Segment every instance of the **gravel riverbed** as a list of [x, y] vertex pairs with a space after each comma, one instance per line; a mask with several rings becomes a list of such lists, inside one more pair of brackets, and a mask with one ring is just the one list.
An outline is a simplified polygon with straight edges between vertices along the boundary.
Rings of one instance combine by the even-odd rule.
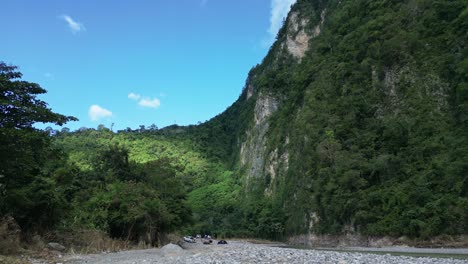
[[345, 264], [382, 263], [380, 264], [401, 263], [420, 264], [425, 263], [464, 264], [468, 264], [468, 259], [397, 256], [386, 254], [375, 254], [355, 252], [346, 252], [284, 248], [273, 245], [265, 244], [255, 244], [244, 241], [228, 241], [228, 245], [203, 245], [199, 240], [198, 243], [190, 244], [184, 244], [185, 250], [176, 245], [171, 244], [159, 249], [137, 250], [126, 251], [114, 253], [87, 255], [75, 255], [67, 256], [64, 260], [64, 264], [82, 264], [87, 263], [106, 264], [169, 263], [185, 263], [196, 264], [219, 263], [321, 263], [327, 264], [332, 263]]

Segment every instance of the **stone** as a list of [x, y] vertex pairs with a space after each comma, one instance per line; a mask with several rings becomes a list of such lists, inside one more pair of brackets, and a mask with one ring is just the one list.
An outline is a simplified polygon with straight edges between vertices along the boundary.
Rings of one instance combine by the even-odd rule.
[[62, 252], [66, 250], [66, 248], [62, 245], [58, 243], [54, 242], [51, 242], [47, 244], [47, 245], [49, 249]]
[[161, 253], [165, 256], [175, 256], [180, 254], [184, 251], [180, 246], [171, 243], [166, 245], [161, 248]]

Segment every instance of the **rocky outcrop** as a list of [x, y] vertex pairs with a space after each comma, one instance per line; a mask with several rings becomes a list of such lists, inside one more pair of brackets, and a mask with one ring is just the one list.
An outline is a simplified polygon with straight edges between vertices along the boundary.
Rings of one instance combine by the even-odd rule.
[[255, 125], [258, 126], [265, 124], [267, 125], [267, 119], [277, 110], [279, 105], [278, 100], [273, 97], [274, 96], [265, 95], [261, 94], [257, 100], [256, 103], [254, 111], [254, 117]]
[[[273, 184], [279, 173], [283, 173], [287, 171], [289, 167], [289, 154], [285, 147], [280, 153], [280, 149], [275, 149], [271, 152], [267, 154], [266, 145], [266, 136], [269, 126], [268, 118], [279, 108], [279, 100], [273, 96], [261, 92], [256, 99], [254, 114], [254, 125], [246, 132], [247, 138], [241, 145], [240, 154], [240, 158], [241, 166], [246, 169], [247, 186], [251, 178], [268, 177], [267, 184], [265, 191], [266, 195], [271, 194]], [[300, 60], [304, 57], [309, 47], [309, 40], [320, 35], [322, 26], [324, 22], [326, 11], [322, 10], [320, 21], [311, 32], [307, 32], [306, 29], [310, 21], [300, 16], [299, 12], [291, 12], [288, 18], [286, 39], [280, 44], [281, 50], [285, 49], [294, 57]], [[247, 100], [251, 98], [257, 92], [254, 83], [255, 76], [249, 76], [245, 87]], [[281, 51], [273, 55], [278, 59], [283, 53]], [[289, 143], [289, 139], [286, 139], [285, 146]]]
[[241, 166], [247, 169], [246, 182], [247, 187], [251, 178], [257, 178], [263, 176], [266, 157], [266, 136], [269, 126], [268, 118], [279, 108], [279, 101], [272, 96], [264, 94], [259, 94], [254, 109], [254, 126], [246, 132], [248, 138], [241, 144], [240, 155]]
[[300, 19], [297, 12], [295, 12], [290, 14], [288, 25], [288, 33], [286, 39], [286, 46], [288, 51], [296, 58], [301, 59], [305, 54], [308, 48], [310, 36], [306, 33], [304, 27], [308, 24], [308, 20], [304, 19]]
[[306, 32], [306, 27], [310, 21], [304, 18], [300, 18], [298, 12], [294, 12], [290, 14], [288, 25], [288, 33], [286, 37], [286, 46], [289, 53], [299, 60], [303, 58], [305, 54], [309, 47], [309, 40], [316, 37], [320, 35], [321, 31], [325, 18], [326, 10], [321, 11], [321, 17], [320, 22], [316, 25], [311, 33]]
[[254, 88], [253, 84], [248, 84], [247, 87], [247, 99], [250, 99], [252, 96], [254, 92]]
[[[432, 105], [432, 111], [440, 111], [448, 107], [448, 96], [449, 84], [445, 82], [437, 75], [427, 72], [420, 72], [416, 66], [412, 65], [407, 65], [403, 66], [395, 66], [383, 69], [382, 80], [378, 80], [378, 74], [374, 67], [372, 70], [372, 82], [375, 88], [381, 81], [385, 97], [384, 104], [382, 104], [377, 112], [377, 118], [387, 114], [398, 114], [403, 110], [412, 108], [415, 101], [419, 100], [423, 100], [427, 106]], [[411, 101], [408, 100], [408, 94], [412, 94]]]
[[[289, 168], [289, 153], [286, 149], [281, 155], [277, 147], [273, 152], [269, 153], [269, 157], [267, 162], [265, 166], [265, 173], [268, 178], [267, 185], [265, 189], [265, 195], [268, 196], [272, 195], [274, 191], [273, 187], [274, 187], [278, 176], [287, 172]], [[289, 142], [289, 138], [288, 136], [283, 144], [287, 148]]]

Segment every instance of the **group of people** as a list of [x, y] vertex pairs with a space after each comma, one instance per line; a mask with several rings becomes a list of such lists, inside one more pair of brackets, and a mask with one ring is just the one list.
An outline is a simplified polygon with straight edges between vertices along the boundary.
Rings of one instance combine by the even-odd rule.
[[[206, 235], [204, 235], [202, 240], [203, 244], [211, 244], [213, 241], [210, 235], [204, 234]], [[197, 239], [199, 236], [201, 235], [197, 235]]]
[[[195, 237], [195, 238], [192, 236], [184, 237], [184, 241], [191, 243], [196, 243], [196, 239], [201, 239], [202, 243], [205, 244], [212, 244], [213, 242], [212, 238], [210, 235], [206, 234], [202, 237], [200, 234], [197, 234]], [[227, 241], [225, 240], [219, 240], [217, 244], [227, 244]]]
[[[211, 236], [206, 234], [203, 236], [203, 239], [211, 239]], [[201, 235], [199, 234], [197, 234], [196, 237], [197, 239], [201, 239]]]

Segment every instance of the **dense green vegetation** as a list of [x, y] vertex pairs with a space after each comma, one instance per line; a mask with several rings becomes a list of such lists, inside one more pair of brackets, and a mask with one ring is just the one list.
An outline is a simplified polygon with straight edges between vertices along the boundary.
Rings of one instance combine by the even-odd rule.
[[[105, 230], [113, 237], [136, 241], [141, 240], [154, 244], [158, 243], [162, 233], [169, 232], [190, 223], [191, 211], [186, 202], [186, 195], [181, 178], [176, 177], [177, 169], [169, 157], [137, 163], [129, 159], [128, 150], [123, 146], [116, 144], [103, 145], [95, 138], [84, 143], [85, 145], [74, 144], [75, 155], [68, 156], [63, 147], [56, 144], [57, 140], [51, 137], [48, 133], [31, 127], [36, 122], [51, 122], [60, 125], [75, 118], [53, 113], [42, 100], [37, 99], [36, 95], [46, 92], [39, 85], [19, 80], [21, 75], [14, 67], [0, 63], [1, 110], [0, 119], [0, 153], [1, 157], [0, 178], [0, 215], [13, 217], [19, 224], [24, 234], [45, 232], [56, 229], [73, 229], [80, 228]], [[79, 146], [86, 146], [86, 154], [95, 153], [88, 159], [80, 158]], [[103, 139], [113, 134], [104, 128], [100, 135]], [[60, 135], [68, 133], [66, 129]]]
[[[55, 152], [51, 146], [50, 139], [47, 134], [32, 127], [35, 122], [51, 122], [60, 125], [75, 119], [52, 112], [43, 101], [37, 99], [36, 95], [46, 92], [39, 85], [19, 80], [21, 75], [14, 66], [9, 66], [0, 61], [0, 158], [1, 162], [0, 173], [0, 216], [11, 214], [26, 229], [42, 228], [50, 224], [50, 222], [58, 221], [63, 209], [61, 201], [55, 189], [55, 182], [48, 177], [49, 170], [46, 165], [48, 159], [55, 156]], [[60, 162], [59, 157], [56, 162]]]
[[[243, 200], [242, 184], [237, 171], [229, 169], [226, 161], [232, 157], [225, 151], [225, 141], [219, 137], [213, 141], [212, 131], [223, 130], [221, 126], [214, 128], [219, 123], [213, 122], [200, 128], [171, 126], [160, 130], [155, 129], [113, 132], [101, 125], [96, 129], [81, 129], [72, 133], [66, 129], [62, 132], [49, 130], [54, 136], [54, 145], [69, 155], [68, 162], [82, 173], [89, 175], [90, 182], [83, 184], [83, 179], [75, 180], [84, 186], [95, 186], [99, 184], [91, 179], [101, 178], [114, 182], [115, 175], [134, 182], [141, 182], [141, 167], [158, 175], [169, 175], [180, 184], [174, 186], [180, 194], [185, 194], [187, 199], [184, 203], [191, 209], [192, 215], [179, 224], [179, 229], [189, 233], [208, 233], [220, 236], [280, 237], [282, 231], [278, 224], [271, 226], [275, 219], [283, 217], [280, 210], [273, 209], [269, 201], [260, 197], [255, 201]], [[104, 193], [113, 192], [109, 188], [92, 191], [85, 187], [84, 192], [89, 194], [83, 199], [81, 193], [73, 206], [74, 210], [70, 212], [69, 219], [73, 219], [75, 227], [108, 230], [108, 223], [94, 217], [102, 215], [107, 216], [108, 212], [101, 212], [92, 208], [106, 208], [107, 204], [99, 205], [105, 198]], [[130, 175], [119, 161], [128, 159], [129, 167], [136, 167], [136, 172]], [[159, 179], [155, 179], [150, 188], [157, 188], [162, 184]], [[206, 148], [207, 141], [211, 141], [211, 145]], [[148, 186], [148, 180], [142, 181]], [[120, 158], [123, 154], [125, 159]], [[108, 158], [111, 162], [106, 162]]]
[[[301, 19], [307, 19], [303, 29], [310, 35], [322, 21], [320, 34], [309, 41], [309, 49], [300, 61], [287, 52], [287, 34], [294, 34], [287, 21], [263, 62], [252, 69], [239, 99], [224, 112], [203, 124], [188, 127], [172, 126], [161, 129], [153, 126], [114, 132], [105, 127], [40, 131], [31, 127], [34, 122], [53, 122], [60, 125], [74, 118], [53, 113], [34, 95], [46, 92], [37, 85], [19, 81], [21, 75], [13, 68], [0, 63], [1, 105], [0, 122], [0, 215], [12, 215], [25, 231], [37, 232], [49, 229], [99, 229], [119, 238], [157, 243], [162, 233], [178, 230], [189, 233], [210, 233], [222, 236], [249, 236], [276, 239], [309, 232], [324, 234], [356, 233], [373, 236], [407, 236], [422, 239], [444, 234], [468, 234], [468, 31], [468, 3], [464, 0], [442, 1], [417, 0], [397, 1], [386, 0], [328, 1], [298, 0], [291, 10]], [[257, 101], [266, 94], [278, 102], [279, 108], [269, 117], [264, 149], [254, 158], [266, 161], [274, 153], [288, 156], [287, 169], [276, 167], [276, 178], [263, 167], [255, 175], [248, 176], [250, 162], [241, 162], [241, 148], [258, 125], [254, 121]]]
[[[282, 107], [271, 119], [271, 127], [268, 135], [270, 150], [284, 144], [284, 139], [289, 138], [291, 143], [284, 149], [291, 155], [288, 173], [277, 184], [276, 196], [272, 198], [285, 205], [287, 234], [301, 233], [309, 231], [321, 233], [339, 233], [353, 231], [370, 235], [408, 236], [425, 238], [441, 234], [459, 234], [468, 232], [468, 202], [467, 73], [467, 24], [468, 6], [466, 1], [299, 1], [293, 9], [307, 15], [311, 21], [317, 21], [323, 9], [327, 14], [320, 36], [310, 41], [311, 48], [298, 65], [284, 67], [282, 59], [263, 66], [255, 83], [260, 90], [275, 94], [282, 99]], [[272, 84], [284, 83], [277, 90]], [[312, 230], [308, 230], [309, 223], [314, 223]], [[277, 38], [285, 39], [284, 33]]]

